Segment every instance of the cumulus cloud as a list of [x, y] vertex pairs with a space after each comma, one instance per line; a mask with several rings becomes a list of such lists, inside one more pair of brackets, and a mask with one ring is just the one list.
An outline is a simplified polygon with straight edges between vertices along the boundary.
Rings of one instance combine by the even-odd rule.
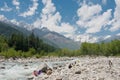
[[17, 10], [21, 9], [19, 8], [20, 2], [18, 0], [14, 0], [12, 1], [13, 5], [15, 5]]
[[102, 10], [101, 6], [99, 5], [94, 5], [90, 6], [86, 4], [83, 4], [85, 5], [81, 5], [83, 6], [81, 7], [77, 10], [77, 14], [79, 18], [79, 20], [77, 22], [78, 26], [79, 24], [81, 28], [84, 24], [84, 22], [88, 21], [95, 16], [99, 14]]
[[76, 23], [77, 23], [79, 27], [84, 28], [86, 29], [85, 33], [93, 33], [100, 32], [102, 28], [105, 28], [108, 24], [110, 21], [111, 15], [111, 11], [113, 10], [109, 9], [105, 12], [104, 13], [100, 13], [102, 12], [102, 9], [100, 5], [99, 4], [93, 5], [94, 4], [91, 5], [85, 4], [83, 5], [79, 8], [77, 12], [79, 19]]
[[38, 0], [32, 0], [33, 2], [33, 6], [29, 7], [28, 11], [25, 12], [20, 14], [19, 16], [25, 17], [32, 16], [34, 15], [37, 9], [39, 4], [38, 5]]
[[120, 0], [115, 0], [116, 6], [114, 14], [114, 17], [112, 21], [111, 22], [112, 28], [111, 26], [110, 31], [112, 31], [112, 32], [120, 29]]
[[4, 15], [0, 15], [0, 21], [3, 21], [7, 19]]
[[99, 37], [93, 36], [90, 34], [85, 34], [87, 33], [84, 34], [76, 35], [75, 41], [86, 42], [94, 43], [98, 41]]
[[120, 36], [120, 33], [118, 33], [117, 36]]
[[47, 27], [49, 30], [57, 32], [63, 34], [68, 37], [69, 37], [73, 34], [75, 29], [74, 28], [70, 23], [66, 23], [61, 21], [62, 16], [61, 16], [59, 12], [56, 11], [56, 7], [55, 6], [53, 2], [52, 4], [52, 0], [42, 0], [43, 5], [44, 3], [44, 8], [42, 9], [42, 13], [40, 14], [40, 18], [37, 19], [33, 24], [34, 26], [38, 28]]
[[110, 20], [111, 16], [111, 9], [108, 10], [101, 15], [98, 16], [94, 18], [90, 21], [88, 23], [86, 26], [88, 26], [88, 30], [87, 28], [86, 33], [95, 33], [101, 31], [102, 26], [103, 28], [106, 27], [106, 26]]
[[12, 8], [8, 7], [7, 3], [4, 3], [4, 6], [1, 8], [0, 9], [1, 11], [8, 12], [12, 10]]
[[19, 26], [19, 22], [15, 19], [13, 19], [9, 21], [16, 25]]
[[105, 40], [111, 37], [111, 35], [108, 35], [104, 37], [104, 41]]
[[10, 20], [8, 21], [14, 24], [18, 26], [16, 27], [22, 27], [30, 31], [34, 28], [33, 27], [32, 25], [27, 23], [23, 21], [18, 21], [15, 19]]
[[52, 0], [47, 1], [49, 0], [42, 0], [42, 3], [46, 6], [42, 9], [42, 13], [47, 15], [49, 13], [50, 14], [55, 13], [56, 9], [53, 3], [52, 4]]

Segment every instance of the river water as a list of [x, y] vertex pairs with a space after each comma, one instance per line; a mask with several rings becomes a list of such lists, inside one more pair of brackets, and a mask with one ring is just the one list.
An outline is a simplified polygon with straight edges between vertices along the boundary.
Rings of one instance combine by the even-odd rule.
[[[31, 73], [38, 68], [38, 66], [43, 62], [37, 61], [39, 60], [33, 61], [23, 61], [19, 62], [21, 61], [7, 60], [3, 60], [5, 61], [1, 61], [0, 64], [0, 80], [28, 80], [28, 76], [29, 77], [34, 74]], [[53, 65], [57, 63], [57, 64], [62, 65], [66, 63], [68, 61], [64, 61], [56, 62], [58, 61], [55, 61], [51, 62], [45, 62], [52, 68]]]

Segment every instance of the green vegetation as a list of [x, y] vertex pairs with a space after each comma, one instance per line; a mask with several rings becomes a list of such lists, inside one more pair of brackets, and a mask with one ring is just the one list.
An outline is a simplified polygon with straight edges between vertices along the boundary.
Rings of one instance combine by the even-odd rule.
[[86, 42], [82, 43], [80, 49], [76, 50], [73, 50], [71, 51], [67, 49], [63, 49], [59, 50], [56, 52], [51, 53], [48, 55], [52, 56], [54, 55], [55, 56], [70, 56], [68, 57], [75, 56], [83, 56], [87, 55], [92, 56], [120, 56], [120, 40], [114, 40], [112, 41], [107, 43], [101, 42], [103, 43], [88, 43]]
[[13, 34], [8, 40], [8, 44], [10, 47], [14, 47], [14, 48], [16, 51], [21, 50], [26, 52], [27, 51], [31, 48], [35, 49], [35, 53], [38, 53], [42, 51], [42, 50], [46, 52], [51, 52], [55, 50], [55, 48], [45, 43], [40, 39], [37, 37], [32, 33], [32, 34], [27, 37], [25, 37], [21, 34]]
[[57, 50], [58, 49], [54, 47], [45, 43], [40, 39], [37, 37], [32, 33], [32, 34], [28, 36], [24, 36], [21, 34], [13, 34], [8, 38], [3, 37], [5, 36], [0, 36], [0, 56], [5, 56], [6, 58], [13, 57], [29, 57], [36, 56], [36, 54], [38, 58], [38, 54], [40, 58], [42, 55], [45, 55], [51, 52], [53, 52]]
[[20, 58], [25, 57], [23, 58], [30, 57], [34, 57], [39, 58], [43, 56], [62, 56], [60, 57], [67, 56], [71, 57], [74, 56], [79, 56], [83, 55], [96, 56], [120, 56], [120, 40], [114, 40], [110, 42], [104, 43], [105, 42], [99, 43], [88, 43], [86, 42], [82, 43], [80, 49], [76, 50], [63, 49], [59, 49], [47, 44], [42, 41], [44, 40], [42, 40], [37, 37], [32, 33], [32, 34], [28, 36], [24, 36], [21, 34], [12, 34], [9, 38], [5, 38], [5, 37], [1, 35], [0, 38], [0, 56], [4, 56], [5, 58], [9, 58], [11, 57], [16, 58]]
[[83, 55], [95, 55], [99, 56], [97, 55], [104, 56], [115, 56], [120, 55], [120, 40], [113, 40], [113, 41], [106, 43], [103, 42], [98, 44], [96, 43], [86, 43], [88, 42], [82, 43], [80, 50]]

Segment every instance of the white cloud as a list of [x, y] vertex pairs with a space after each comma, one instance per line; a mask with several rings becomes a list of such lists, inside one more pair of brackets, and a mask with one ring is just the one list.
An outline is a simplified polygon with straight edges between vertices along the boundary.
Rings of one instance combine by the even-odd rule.
[[0, 15], [0, 21], [3, 21], [7, 19], [4, 15]]
[[26, 17], [34, 15], [37, 9], [39, 4], [38, 5], [38, 0], [32, 0], [33, 2], [33, 6], [28, 8], [30, 9], [29, 10], [25, 12], [20, 14], [19, 16]]
[[21, 27], [25, 28], [30, 31], [34, 28], [33, 27], [32, 25], [27, 23], [23, 21], [18, 21], [15, 19], [10, 20], [8, 21], [11, 22], [13, 24], [17, 25], [17, 27]]
[[104, 41], [105, 40], [111, 37], [111, 35], [108, 35], [104, 37]]
[[52, 0], [42, 0], [43, 5], [44, 3], [44, 8], [42, 9], [42, 13], [40, 14], [40, 18], [38, 18], [33, 24], [35, 27], [39, 28], [43, 27], [47, 27], [49, 30], [54, 31], [59, 33], [64, 34], [64, 36], [70, 37], [74, 32], [75, 28], [74, 30], [73, 26], [68, 23], [62, 22], [61, 21], [62, 16], [61, 16], [59, 12], [56, 11], [56, 8], [52, 2]]
[[47, 15], [49, 13], [50, 14], [55, 13], [56, 9], [54, 5], [51, 0], [42, 0], [42, 1], [45, 6], [42, 10], [42, 14], [43, 13]]
[[101, 29], [106, 27], [106, 26], [110, 21], [111, 15], [111, 11], [113, 10], [110, 9], [105, 12], [102, 14], [101, 13], [102, 9], [100, 5], [96, 4], [98, 5], [89, 5], [85, 4], [83, 5], [79, 8], [77, 12], [79, 19], [76, 23], [77, 23], [79, 27], [84, 28], [87, 30], [84, 32], [89, 33], [95, 33], [101, 31]]
[[100, 31], [102, 27], [103, 28], [106, 27], [106, 26], [110, 20], [111, 16], [111, 9], [108, 10], [101, 15], [94, 17], [96, 18], [91, 19], [91, 21], [88, 21], [86, 26], [88, 26], [88, 29], [87, 27], [86, 33], [95, 33]]
[[111, 23], [112, 27], [111, 26], [110, 31], [115, 31], [120, 29], [120, 0], [115, 0], [116, 6], [114, 14], [114, 17]]
[[118, 33], [117, 36], [120, 36], [120, 33]]
[[100, 5], [96, 4], [98, 5], [94, 5], [90, 6], [86, 4], [83, 4], [85, 5], [81, 5], [83, 6], [77, 10], [78, 18], [79, 16], [81, 20], [86, 21], [90, 19], [94, 16], [100, 13], [102, 9]]
[[14, 0], [12, 1], [13, 5], [15, 5], [17, 10], [21, 9], [19, 8], [20, 2], [18, 0]]
[[74, 38], [75, 41], [86, 42], [94, 43], [98, 41], [99, 38], [91, 35], [89, 34], [79, 34], [81, 35], [76, 35], [75, 40]]
[[20, 25], [18, 21], [16, 19], [13, 19], [9, 21], [18, 26]]
[[4, 3], [4, 6], [1, 8], [0, 9], [2, 11], [8, 12], [12, 10], [12, 8], [8, 7], [7, 3]]

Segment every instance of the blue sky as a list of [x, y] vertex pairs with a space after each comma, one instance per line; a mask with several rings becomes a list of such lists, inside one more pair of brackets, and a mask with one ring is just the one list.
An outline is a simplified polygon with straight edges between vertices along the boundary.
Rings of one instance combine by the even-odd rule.
[[19, 23], [21, 21], [33, 26], [33, 28], [38, 28], [47, 27], [49, 30], [57, 32], [76, 41], [77, 41], [81, 40], [82, 42], [86, 41], [91, 42], [96, 42], [99, 38], [103, 37], [106, 38], [110, 37], [114, 35], [120, 35], [120, 0], [0, 0], [0, 20], [4, 20], [6, 19], [14, 23], [15, 24]]

